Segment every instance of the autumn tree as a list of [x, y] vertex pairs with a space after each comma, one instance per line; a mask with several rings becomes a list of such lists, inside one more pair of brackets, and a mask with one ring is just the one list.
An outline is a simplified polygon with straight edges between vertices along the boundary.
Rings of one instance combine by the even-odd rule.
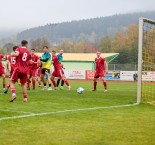
[[49, 41], [46, 37], [43, 37], [39, 38], [35, 40], [31, 40], [30, 43], [31, 48], [35, 48], [37, 52], [42, 52], [42, 50], [43, 46], [47, 46], [50, 47], [50, 45]]

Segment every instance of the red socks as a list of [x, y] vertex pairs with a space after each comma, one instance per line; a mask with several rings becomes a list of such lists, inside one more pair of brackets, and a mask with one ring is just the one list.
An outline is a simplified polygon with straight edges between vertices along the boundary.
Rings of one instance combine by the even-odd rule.
[[3, 84], [3, 88], [7, 87], [6, 86], [6, 84]]
[[24, 100], [26, 97], [27, 99], [27, 94], [25, 93], [23, 93]]
[[105, 90], [107, 89], [107, 84], [108, 83], [104, 82], [103, 83]]
[[97, 82], [94, 82], [94, 90], [96, 90]]
[[31, 81], [29, 80], [31, 79], [27, 79], [27, 87], [30, 88]]
[[15, 88], [11, 88], [12, 96], [16, 96], [16, 89]]
[[35, 89], [35, 87], [36, 81], [34, 80], [32, 80], [33, 89]]
[[65, 84], [68, 86], [70, 86], [68, 80], [64, 80]]
[[55, 88], [57, 87], [57, 86], [54, 80], [52, 80], [52, 82]]
[[8, 90], [10, 87], [10, 81], [7, 86]]

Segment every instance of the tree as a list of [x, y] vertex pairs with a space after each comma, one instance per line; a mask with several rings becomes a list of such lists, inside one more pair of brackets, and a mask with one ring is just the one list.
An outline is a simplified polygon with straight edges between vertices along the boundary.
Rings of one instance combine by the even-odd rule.
[[100, 42], [99, 43], [99, 48], [102, 52], [106, 53], [111, 52], [111, 39], [107, 34], [105, 37], [101, 38]]
[[12, 49], [15, 45], [12, 43], [7, 43], [2, 47], [5, 48], [6, 53], [8, 53], [8, 54], [12, 52], [14, 50]]
[[30, 40], [30, 42], [31, 48], [35, 48], [37, 52], [42, 52], [43, 47], [46, 46], [50, 47], [50, 45], [49, 41], [46, 37], [42, 37], [40, 38], [39, 38], [35, 40]]

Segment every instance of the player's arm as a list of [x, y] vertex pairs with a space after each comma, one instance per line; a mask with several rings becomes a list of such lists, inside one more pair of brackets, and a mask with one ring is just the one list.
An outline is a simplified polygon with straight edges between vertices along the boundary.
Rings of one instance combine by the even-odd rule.
[[52, 56], [49, 55], [44, 59], [41, 58], [40, 61], [45, 62], [47, 62], [50, 58]]
[[39, 64], [40, 62], [39, 58], [35, 63], [33, 60], [33, 64]]
[[11, 56], [15, 57], [19, 56], [19, 51], [15, 51], [11, 53]]
[[64, 69], [65, 69], [62, 63], [60, 63], [61, 67]]
[[45, 62], [46, 62], [50, 59], [48, 58], [44, 59], [40, 59], [40, 61]]
[[51, 61], [51, 64], [55, 63], [53, 62], [55, 61]]
[[105, 68], [106, 73], [108, 73], [108, 64], [105, 60], [104, 62]]

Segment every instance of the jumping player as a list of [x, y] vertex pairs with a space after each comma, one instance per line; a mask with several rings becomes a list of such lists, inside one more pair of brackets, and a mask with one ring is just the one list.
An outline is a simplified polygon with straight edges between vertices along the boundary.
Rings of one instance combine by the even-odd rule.
[[[10, 55], [8, 56], [8, 60], [10, 64], [11, 68], [10, 73], [10, 78], [16, 66], [16, 57], [14, 57]], [[9, 82], [5, 91], [3, 92], [6, 93], [7, 93], [9, 88], [10, 88], [10, 82]], [[13, 53], [18, 47], [18, 46], [14, 46], [13, 49]]]
[[[63, 69], [62, 60], [63, 60], [63, 50], [62, 49], [59, 51], [59, 54], [57, 56], [60, 63], [62, 67], [62, 69]], [[60, 88], [61, 90], [63, 90], [64, 80], [61, 80], [61, 87]], [[59, 86], [59, 83], [60, 83], [60, 79], [57, 80], [57, 88]], [[62, 70], [63, 71], [63, 70]], [[63, 73], [64, 73], [64, 72]]]
[[[35, 53], [35, 49], [31, 49], [31, 55], [32, 63], [29, 68], [30, 68], [30, 77], [32, 77], [32, 82], [33, 90], [35, 90], [36, 83], [37, 71], [38, 66], [37, 66], [40, 61], [39, 62], [39, 58]], [[28, 90], [30, 90], [30, 82], [31, 82], [29, 77], [27, 84], [28, 84]]]
[[106, 93], [107, 89], [107, 83], [105, 78], [105, 74], [108, 73], [108, 65], [104, 57], [103, 59], [100, 55], [102, 54], [98, 51], [96, 53], [97, 57], [95, 59], [96, 67], [96, 71], [94, 77], [94, 89], [91, 91], [96, 91], [97, 81], [97, 79], [101, 77], [102, 79], [105, 91]]
[[[47, 80], [46, 82], [45, 77], [46, 75], [49, 76], [51, 67], [51, 56], [49, 52], [48, 51], [48, 47], [46, 46], [43, 47], [44, 54], [43, 54], [41, 59], [39, 60], [42, 62], [42, 66], [41, 79], [44, 85], [44, 90], [47, 90], [47, 85], [46, 87], [47, 82], [46, 84]], [[48, 90], [52, 90], [51, 85], [50, 79], [48, 79], [49, 86]]]
[[19, 78], [20, 80], [20, 81], [23, 93], [24, 100], [22, 101], [27, 102], [27, 90], [25, 85], [27, 80], [27, 78], [29, 74], [29, 65], [30, 61], [32, 64], [31, 59], [31, 55], [29, 50], [27, 50], [27, 48], [28, 42], [25, 40], [24, 39], [21, 43], [22, 47], [20, 48], [16, 48], [15, 52], [12, 52], [11, 55], [12, 57], [16, 57], [16, 66], [12, 74], [10, 81], [10, 89], [11, 87], [12, 96], [10, 100], [10, 102], [13, 102], [16, 98], [17, 97], [16, 94], [15, 81], [16, 83]]
[[4, 59], [4, 55], [0, 54], [0, 77], [2, 77], [3, 89], [4, 91], [6, 86], [5, 81], [5, 75], [4, 68], [2, 62], [3, 57]]
[[65, 76], [63, 72], [62, 67], [59, 61], [57, 55], [56, 57], [56, 52], [54, 49], [52, 52], [52, 63], [54, 67], [54, 70], [51, 77], [51, 80], [54, 86], [54, 89], [57, 90], [57, 86], [55, 82], [54, 78], [57, 77], [60, 79], [64, 80], [65, 84], [68, 86], [68, 90], [72, 89], [71, 88], [71, 87], [68, 82], [68, 81]]

